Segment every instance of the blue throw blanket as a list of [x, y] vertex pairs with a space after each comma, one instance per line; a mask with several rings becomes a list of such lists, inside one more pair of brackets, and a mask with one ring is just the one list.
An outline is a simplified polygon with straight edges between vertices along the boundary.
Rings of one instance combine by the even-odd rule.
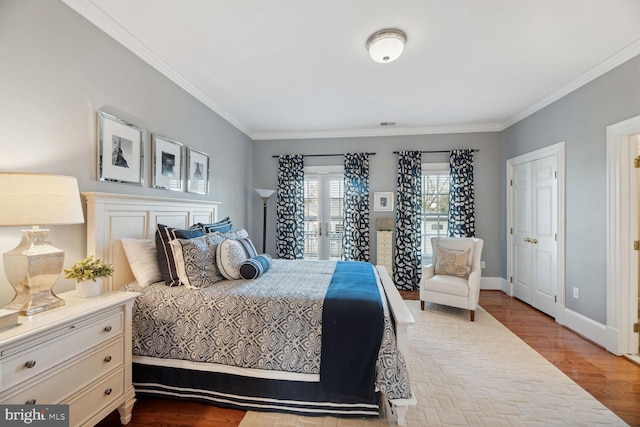
[[320, 371], [320, 384], [323, 392], [331, 393], [373, 401], [375, 397], [375, 387], [374, 383], [376, 362], [383, 335], [384, 323], [384, 313], [381, 298], [372, 265], [364, 262], [348, 261], [341, 261], [337, 264], [324, 301], [322, 317], [322, 339]]

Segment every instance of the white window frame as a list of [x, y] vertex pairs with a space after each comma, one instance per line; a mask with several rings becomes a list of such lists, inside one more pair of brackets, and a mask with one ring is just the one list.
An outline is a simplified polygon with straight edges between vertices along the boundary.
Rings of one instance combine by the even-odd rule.
[[[421, 168], [421, 184], [425, 175], [440, 173], [450, 174], [450, 168], [449, 163], [440, 162], [436, 163], [422, 163]], [[422, 262], [424, 266], [430, 263], [432, 258], [431, 253], [431, 246], [430, 239], [433, 235], [433, 233], [428, 234], [424, 232], [424, 227], [421, 231], [422, 235]], [[441, 235], [446, 236], [446, 232]], [[437, 235], [440, 236], [439, 230]]]

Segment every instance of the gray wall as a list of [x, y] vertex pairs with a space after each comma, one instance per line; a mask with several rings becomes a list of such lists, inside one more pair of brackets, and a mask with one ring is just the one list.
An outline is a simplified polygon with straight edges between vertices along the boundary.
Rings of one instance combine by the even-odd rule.
[[[397, 167], [397, 156], [392, 151], [405, 150], [448, 150], [454, 148], [477, 148], [481, 150], [474, 155], [474, 168], [476, 203], [476, 234], [485, 240], [482, 259], [486, 261], [486, 268], [483, 274], [488, 277], [498, 277], [503, 270], [502, 245], [500, 238], [500, 137], [498, 133], [470, 133], [462, 134], [349, 138], [254, 141], [254, 182], [256, 187], [276, 189], [277, 183], [277, 160], [271, 156], [282, 154], [327, 154], [353, 152], [377, 152], [370, 159], [370, 193], [381, 191], [396, 191]], [[267, 251], [275, 256], [275, 195], [269, 202], [267, 216]], [[252, 230], [256, 240], [261, 240], [262, 232], [262, 205], [256, 193], [252, 212], [254, 226]], [[305, 157], [305, 165], [340, 165], [345, 159], [341, 157]], [[423, 154], [423, 162], [448, 162], [448, 154]], [[371, 225], [373, 230], [377, 216], [393, 216], [393, 213], [375, 212], [371, 208]], [[372, 261], [375, 261], [375, 232], [371, 233]]]
[[[505, 231], [506, 227], [506, 160], [561, 141], [566, 142], [566, 307], [598, 322], [606, 324], [606, 175], [606, 126], [640, 115], [640, 57], [636, 57], [505, 130], [501, 134], [501, 201], [501, 242], [506, 241]], [[580, 299], [573, 299], [572, 286], [580, 287]], [[502, 259], [506, 259], [506, 245], [501, 245]], [[500, 274], [506, 278], [506, 262]]]
[[[247, 213], [253, 201], [248, 195], [253, 183], [251, 168], [243, 166], [253, 157], [253, 146], [249, 138], [65, 5], [58, 1], [20, 0], [2, 0], [0, 7], [0, 170], [36, 172], [72, 175], [78, 178], [80, 191], [96, 191], [167, 197], [216, 200], [222, 202], [221, 215], [230, 215], [239, 226], [248, 227]], [[145, 147], [145, 183], [144, 187], [96, 181], [96, 156], [97, 113], [101, 109], [146, 129]], [[152, 132], [174, 139], [211, 155], [211, 189], [209, 197], [150, 188], [151, 143], [150, 138]], [[86, 255], [86, 225], [51, 227], [50, 239], [53, 243], [66, 251], [65, 268]], [[20, 239], [20, 227], [0, 228], [0, 254], [16, 246]], [[14, 293], [4, 274], [4, 267], [0, 265], [0, 307], [9, 302]], [[61, 277], [53, 291], [60, 292], [73, 288], [74, 283]]]

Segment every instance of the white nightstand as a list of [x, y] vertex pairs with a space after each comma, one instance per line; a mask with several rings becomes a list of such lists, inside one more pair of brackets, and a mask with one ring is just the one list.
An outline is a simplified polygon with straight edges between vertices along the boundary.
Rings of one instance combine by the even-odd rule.
[[377, 240], [376, 255], [377, 253], [377, 264], [384, 266], [389, 274], [392, 275], [393, 258], [392, 255], [392, 241], [393, 231], [384, 231], [380, 230], [376, 232]]
[[66, 301], [64, 306], [26, 317], [20, 316], [20, 325], [0, 333], [0, 402], [4, 404], [69, 404], [70, 426], [87, 425], [91, 427], [117, 408], [120, 413], [122, 423], [127, 424], [130, 420], [135, 397], [131, 373], [131, 318], [133, 302], [139, 294], [131, 292], [108, 292], [96, 297], [86, 298], [77, 297], [75, 290], [57, 295]]

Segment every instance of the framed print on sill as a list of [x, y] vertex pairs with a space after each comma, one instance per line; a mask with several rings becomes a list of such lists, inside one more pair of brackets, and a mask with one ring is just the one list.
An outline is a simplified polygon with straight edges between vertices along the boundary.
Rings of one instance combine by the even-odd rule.
[[183, 187], [183, 144], [153, 133], [152, 138], [152, 148], [153, 156], [152, 167], [153, 187], [177, 191], [182, 191]]
[[374, 192], [374, 211], [393, 211], [393, 192]]
[[101, 111], [98, 115], [98, 177], [100, 181], [107, 181], [143, 185], [144, 158], [143, 139], [143, 130], [135, 125]]
[[196, 194], [207, 195], [209, 190], [209, 158], [208, 154], [196, 150], [189, 147], [187, 149], [187, 191]]

